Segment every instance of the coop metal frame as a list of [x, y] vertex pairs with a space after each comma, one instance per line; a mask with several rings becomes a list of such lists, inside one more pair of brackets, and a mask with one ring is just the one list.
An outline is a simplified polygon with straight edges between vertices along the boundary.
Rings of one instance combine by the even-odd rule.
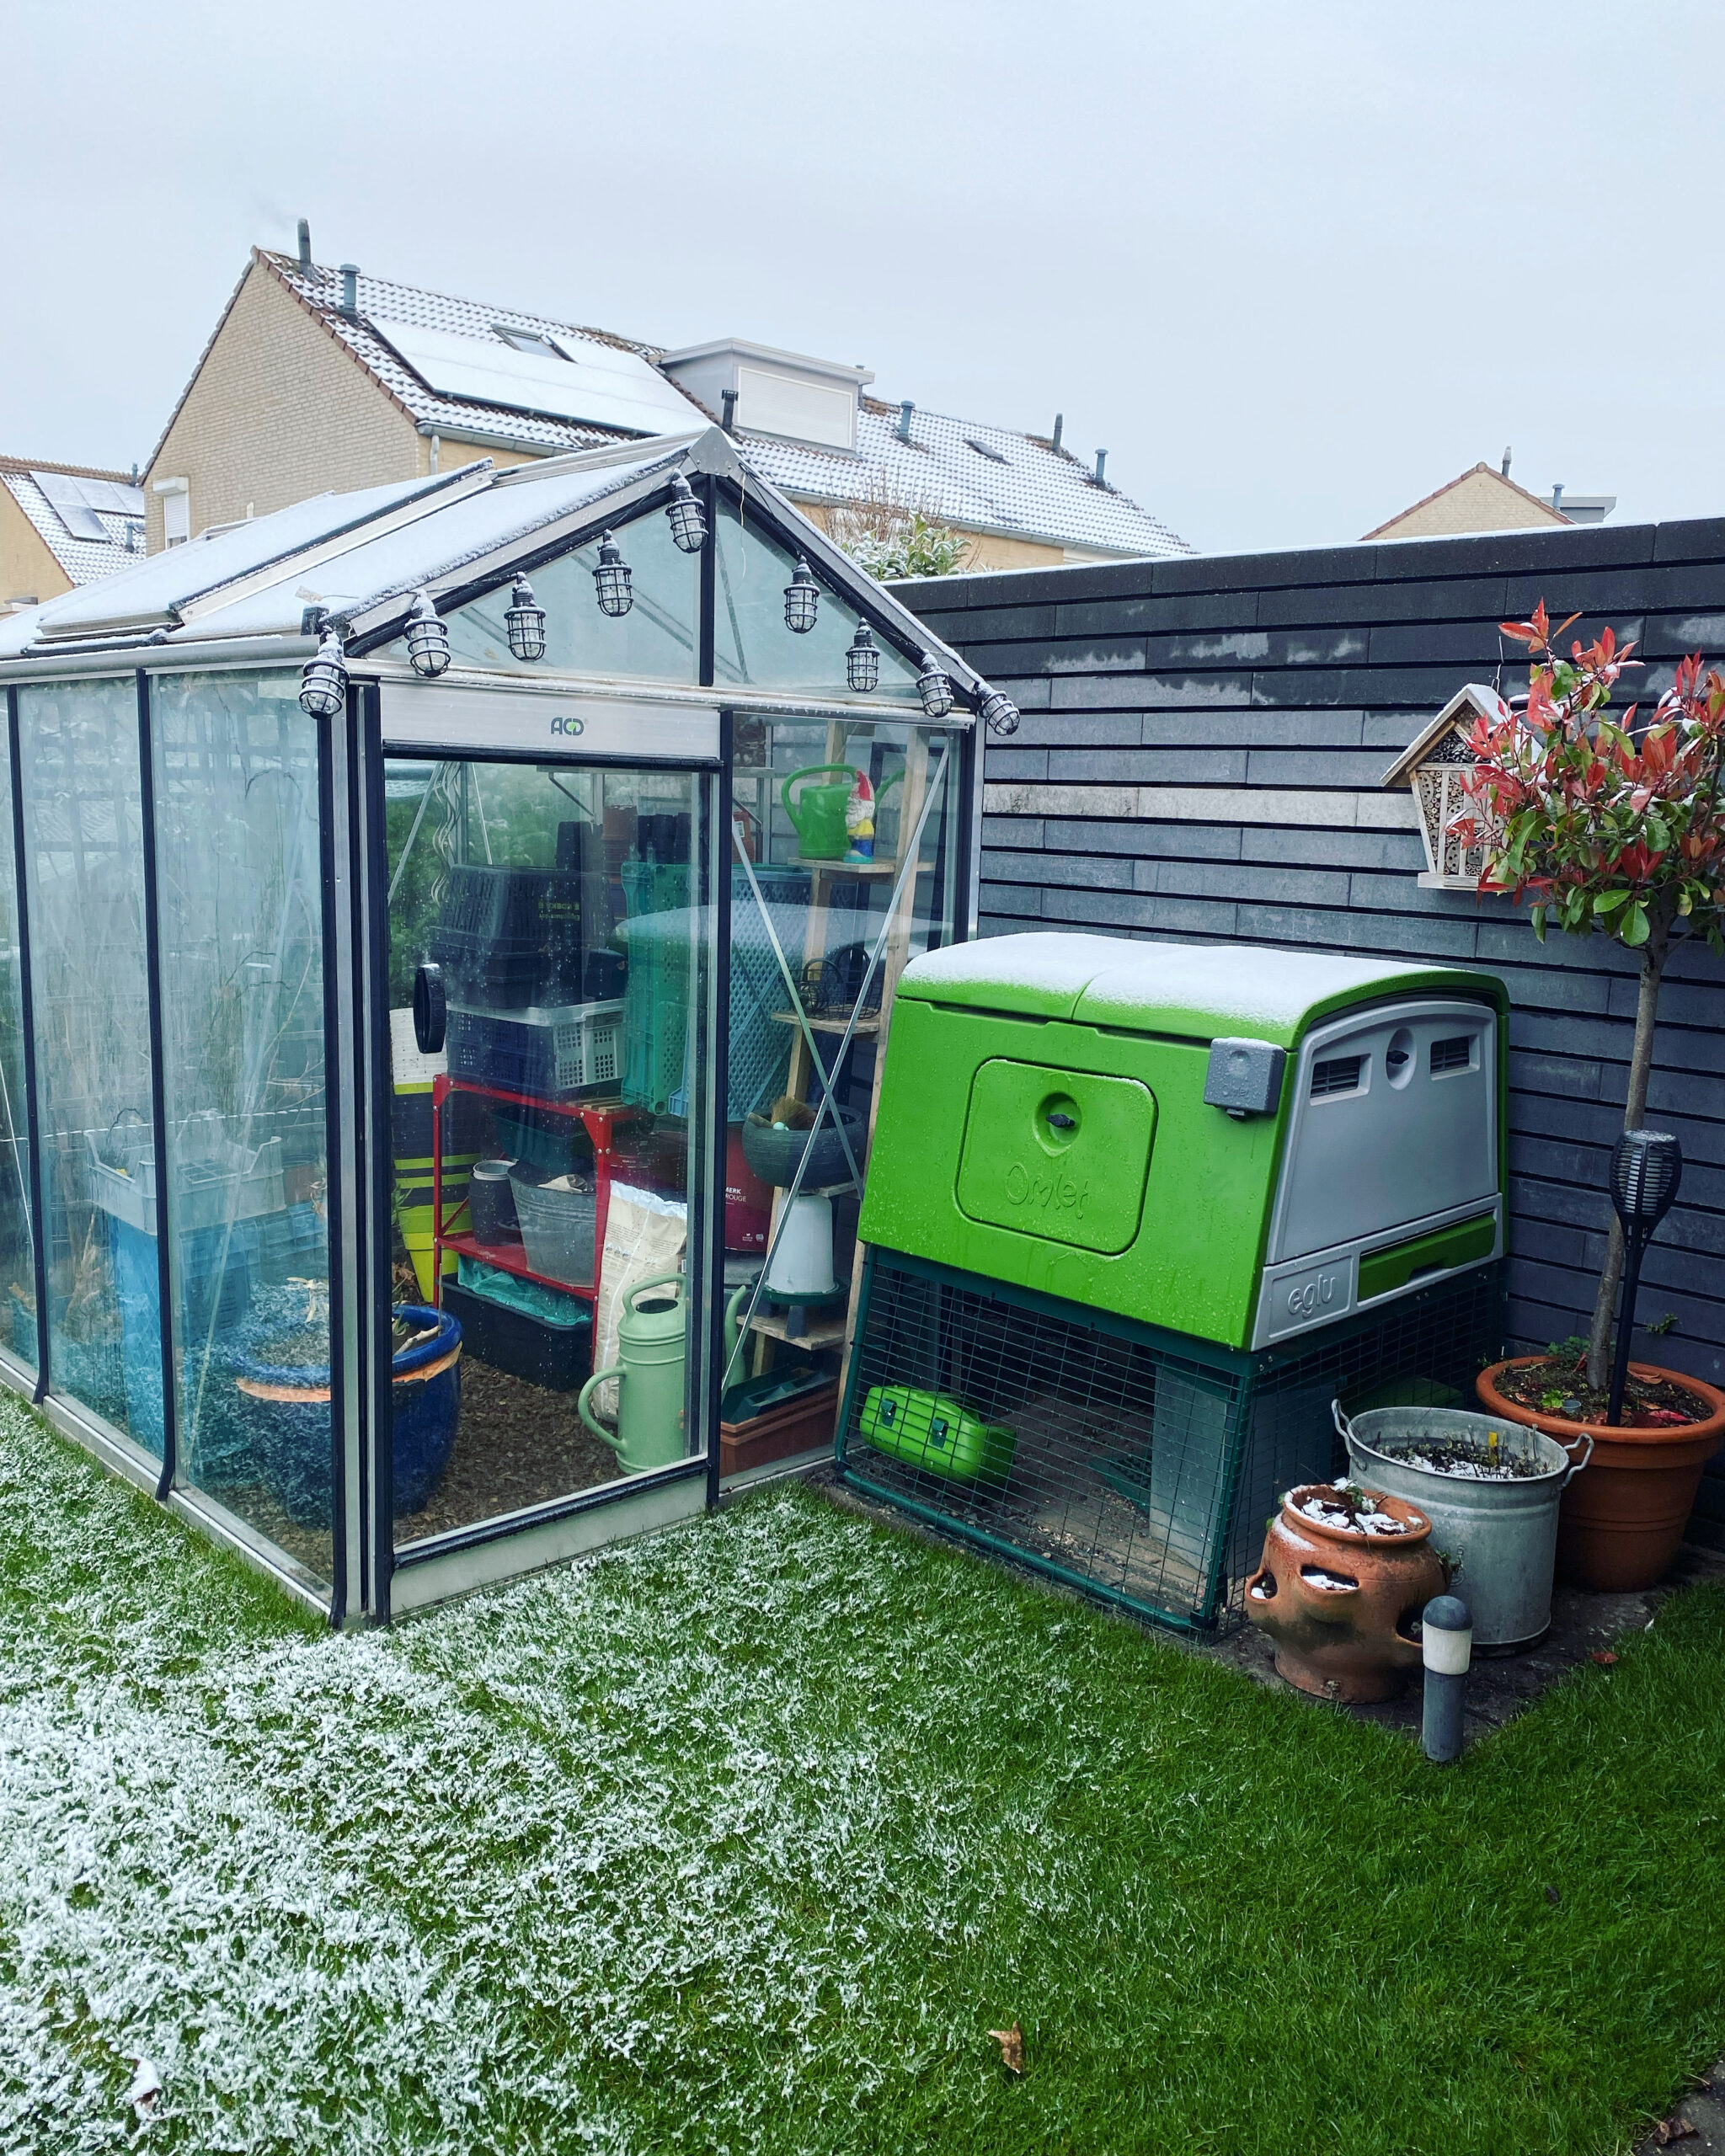
[[[867, 1251], [836, 1440], [836, 1471], [845, 1486], [996, 1556], [1167, 1629], [1209, 1634], [1239, 1620], [1241, 1588], [1256, 1556], [1255, 1507], [1273, 1509], [1280, 1492], [1269, 1486], [1274, 1460], [1258, 1458], [1257, 1410], [1266, 1398], [1329, 1382], [1325, 1368], [1377, 1337], [1402, 1349], [1379, 1357], [1395, 1364], [1380, 1380], [1391, 1383], [1419, 1374], [1404, 1367], [1412, 1358], [1443, 1352], [1424, 1344], [1454, 1321], [1450, 1373], [1469, 1378], [1493, 1358], [1503, 1337], [1504, 1299], [1502, 1261], [1494, 1259], [1373, 1310], [1354, 1315], [1274, 1348], [1238, 1349], [879, 1246]], [[1064, 1327], [1146, 1350], [1162, 1365], [1210, 1376], [1231, 1387], [1205, 1576], [1193, 1606], [1182, 1609], [1108, 1588], [1095, 1577], [978, 1524], [957, 1504], [945, 1508], [927, 1493], [899, 1488], [865, 1464], [872, 1451], [860, 1429], [861, 1405], [870, 1379], [871, 1316], [886, 1275], [946, 1289]], [[1324, 1438], [1326, 1472], [1334, 1472], [1336, 1444], [1332, 1430]]]

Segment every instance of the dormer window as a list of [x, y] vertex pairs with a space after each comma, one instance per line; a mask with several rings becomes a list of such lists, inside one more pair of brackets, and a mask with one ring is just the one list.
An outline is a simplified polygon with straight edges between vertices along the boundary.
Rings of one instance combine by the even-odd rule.
[[568, 356], [549, 339], [539, 334], [505, 325], [493, 324], [495, 334], [515, 351], [537, 358], [566, 360]]

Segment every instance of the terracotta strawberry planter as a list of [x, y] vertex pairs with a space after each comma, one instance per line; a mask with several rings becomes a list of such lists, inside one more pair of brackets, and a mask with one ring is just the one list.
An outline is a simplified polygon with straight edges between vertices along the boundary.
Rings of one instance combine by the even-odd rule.
[[1538, 1356], [1509, 1359], [1489, 1367], [1477, 1380], [1477, 1392], [1487, 1411], [1552, 1437], [1577, 1457], [1583, 1437], [1591, 1435], [1595, 1445], [1586, 1474], [1575, 1477], [1564, 1492], [1560, 1508], [1556, 1566], [1560, 1577], [1601, 1592], [1632, 1592], [1654, 1585], [1671, 1565], [1682, 1540], [1706, 1462], [1725, 1444], [1725, 1393], [1685, 1374], [1636, 1363], [1629, 1365], [1632, 1375], [1647, 1382], [1670, 1381], [1706, 1401], [1712, 1412], [1704, 1422], [1655, 1428], [1618, 1428], [1574, 1422], [1525, 1405], [1501, 1393], [1494, 1381], [1503, 1370], [1547, 1359]]
[[[1417, 1623], [1427, 1602], [1447, 1588], [1448, 1568], [1430, 1545], [1431, 1523], [1418, 1507], [1375, 1492], [1354, 1492], [1363, 1506], [1348, 1506], [1341, 1491], [1324, 1483], [1290, 1489], [1268, 1533], [1260, 1567], [1246, 1583], [1246, 1614], [1274, 1640], [1276, 1673], [1296, 1689], [1349, 1704], [1393, 1698], [1423, 1660]], [[1393, 1523], [1393, 1531], [1378, 1532], [1343, 1521], [1349, 1512]], [[1302, 1508], [1319, 1504], [1336, 1516], [1331, 1524], [1312, 1519]]]

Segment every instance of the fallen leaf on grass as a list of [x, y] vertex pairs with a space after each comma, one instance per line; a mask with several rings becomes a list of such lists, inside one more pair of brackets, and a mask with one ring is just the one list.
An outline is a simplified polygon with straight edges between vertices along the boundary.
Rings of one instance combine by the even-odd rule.
[[1021, 2024], [1016, 2020], [1010, 2030], [990, 2030], [989, 2034], [1000, 2044], [1004, 2068], [1013, 2075], [1022, 2075], [1023, 2072], [1023, 2039]]
[[1616, 1652], [1608, 1650], [1594, 1650], [1590, 1652], [1589, 1660], [1594, 1663], [1605, 1667], [1609, 1667], [1616, 1664], [1620, 1658]]
[[163, 2084], [159, 2071], [147, 2056], [137, 2057], [136, 2073], [122, 2099], [123, 2103], [131, 2105], [142, 2119], [149, 2116], [157, 2099], [162, 2092]]
[[1659, 2146], [1667, 2146], [1680, 2140], [1697, 2136], [1700, 2129], [1688, 2121], [1680, 2116], [1658, 2122], [1654, 2130], [1654, 2137]]

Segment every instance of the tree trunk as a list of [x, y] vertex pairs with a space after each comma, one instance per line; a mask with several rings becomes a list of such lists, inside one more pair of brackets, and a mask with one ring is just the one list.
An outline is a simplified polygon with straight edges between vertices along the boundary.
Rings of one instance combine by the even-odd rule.
[[[1641, 948], [1638, 999], [1623, 1123], [1625, 1130], [1642, 1127], [1652, 1065], [1658, 1004], [1664, 969], [1669, 953], [1670, 925], [1669, 919], [1655, 916], [1648, 941]], [[1586, 1378], [1590, 1387], [1605, 1390], [1610, 1381], [1612, 1333], [1624, 1260], [1624, 1235], [1614, 1209], [1610, 1220], [1607, 1256], [1600, 1278], [1586, 1355]], [[1633, 1312], [1624, 1312], [1625, 1324], [1633, 1324]]]

